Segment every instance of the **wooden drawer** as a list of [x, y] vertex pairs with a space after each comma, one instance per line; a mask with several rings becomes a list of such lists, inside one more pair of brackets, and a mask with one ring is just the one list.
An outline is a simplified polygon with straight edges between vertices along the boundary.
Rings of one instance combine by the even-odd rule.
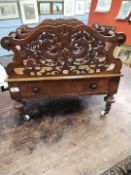
[[[32, 82], [34, 81], [26, 82], [18, 82], [10, 83], [10, 87], [19, 87], [19, 89], [20, 91], [16, 93], [16, 92], [11, 93], [13, 99], [15, 99], [19, 96], [21, 98], [35, 98], [45, 96], [49, 96], [68, 95], [76, 95], [101, 94], [105, 94], [109, 92], [110, 88], [109, 89], [111, 80], [110, 78], [98, 78], [96, 79], [82, 79], [66, 80], [44, 81], [38, 81]], [[117, 87], [117, 82], [116, 85]]]

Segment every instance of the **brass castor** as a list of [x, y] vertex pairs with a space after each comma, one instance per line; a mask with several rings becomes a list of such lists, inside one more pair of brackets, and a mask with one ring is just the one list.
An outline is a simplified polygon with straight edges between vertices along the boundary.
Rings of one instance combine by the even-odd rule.
[[29, 121], [31, 117], [29, 116], [31, 115], [26, 114], [25, 116], [24, 114], [24, 120], [28, 121], [28, 119]]
[[105, 110], [102, 111], [100, 117], [105, 117], [106, 115], [107, 114], [108, 114], [111, 108], [111, 104], [115, 102], [113, 95], [114, 94], [108, 94], [104, 99], [104, 100], [106, 103]]
[[100, 117], [105, 117], [107, 113], [108, 112], [104, 110], [102, 111], [101, 112]]

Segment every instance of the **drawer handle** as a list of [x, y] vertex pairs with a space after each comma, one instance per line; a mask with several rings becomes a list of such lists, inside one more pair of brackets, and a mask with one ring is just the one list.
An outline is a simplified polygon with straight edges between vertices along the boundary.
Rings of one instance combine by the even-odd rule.
[[33, 90], [34, 93], [38, 93], [39, 92], [39, 88], [38, 87], [34, 87]]
[[91, 89], [96, 89], [97, 86], [96, 83], [91, 83], [90, 86]]

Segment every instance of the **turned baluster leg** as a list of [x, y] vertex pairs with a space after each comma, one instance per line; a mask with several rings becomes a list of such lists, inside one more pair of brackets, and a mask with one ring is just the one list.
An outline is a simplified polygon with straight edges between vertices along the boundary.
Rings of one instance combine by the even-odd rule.
[[116, 102], [115, 101], [114, 98], [112, 94], [108, 94], [104, 99], [105, 103], [106, 101], [105, 111], [104, 109], [101, 113], [101, 116], [104, 116], [109, 113], [109, 112], [111, 108], [112, 103]]
[[29, 120], [30, 118], [30, 116], [29, 115], [24, 113], [25, 102], [21, 100], [22, 101], [16, 101], [15, 105], [14, 103], [14, 108], [19, 111], [20, 115], [22, 115], [24, 119], [25, 120]]
[[24, 103], [23, 102], [19, 100], [20, 101], [16, 101], [14, 105], [14, 108], [20, 112], [18, 113], [23, 113], [24, 111]]

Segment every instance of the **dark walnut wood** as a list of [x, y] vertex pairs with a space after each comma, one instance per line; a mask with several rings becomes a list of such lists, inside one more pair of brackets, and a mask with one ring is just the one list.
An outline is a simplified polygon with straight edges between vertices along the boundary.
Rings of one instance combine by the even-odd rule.
[[96, 23], [91, 26], [97, 31], [103, 35], [108, 36], [114, 35], [115, 33], [115, 27], [114, 26], [106, 25], [98, 24]]
[[1, 43], [2, 47], [8, 50], [12, 50], [14, 54], [13, 62], [8, 65], [6, 69], [9, 76], [8, 81], [12, 98], [17, 101], [28, 98], [36, 98], [44, 96], [73, 95], [109, 94], [106, 100], [107, 104], [104, 114], [109, 112], [112, 95], [116, 93], [121, 75], [120, 71], [122, 65], [120, 60], [113, 57], [114, 48], [124, 42], [126, 38], [125, 34], [121, 33], [115, 33], [110, 36], [103, 35], [98, 31], [90, 27], [75, 19], [65, 20], [59, 19], [57, 20], [47, 20], [43, 21], [35, 27], [31, 28], [27, 26], [22, 26], [15, 31], [10, 33], [7, 37], [2, 38]]
[[30, 27], [26, 25], [23, 25], [18, 28], [17, 28], [15, 32], [10, 32], [9, 35], [10, 36], [16, 39], [18, 39], [26, 37], [29, 33], [30, 32], [31, 32], [36, 29], [43, 26], [44, 25], [45, 27], [45, 25], [49, 26], [49, 25], [53, 26], [62, 25], [64, 24], [76, 26], [77, 25], [83, 24], [82, 22], [75, 19], [72, 20], [72, 19], [65, 20], [61, 19], [54, 20], [50, 19], [45, 19], [47, 20], [44, 20], [38, 24], [38, 25], [34, 27]]

